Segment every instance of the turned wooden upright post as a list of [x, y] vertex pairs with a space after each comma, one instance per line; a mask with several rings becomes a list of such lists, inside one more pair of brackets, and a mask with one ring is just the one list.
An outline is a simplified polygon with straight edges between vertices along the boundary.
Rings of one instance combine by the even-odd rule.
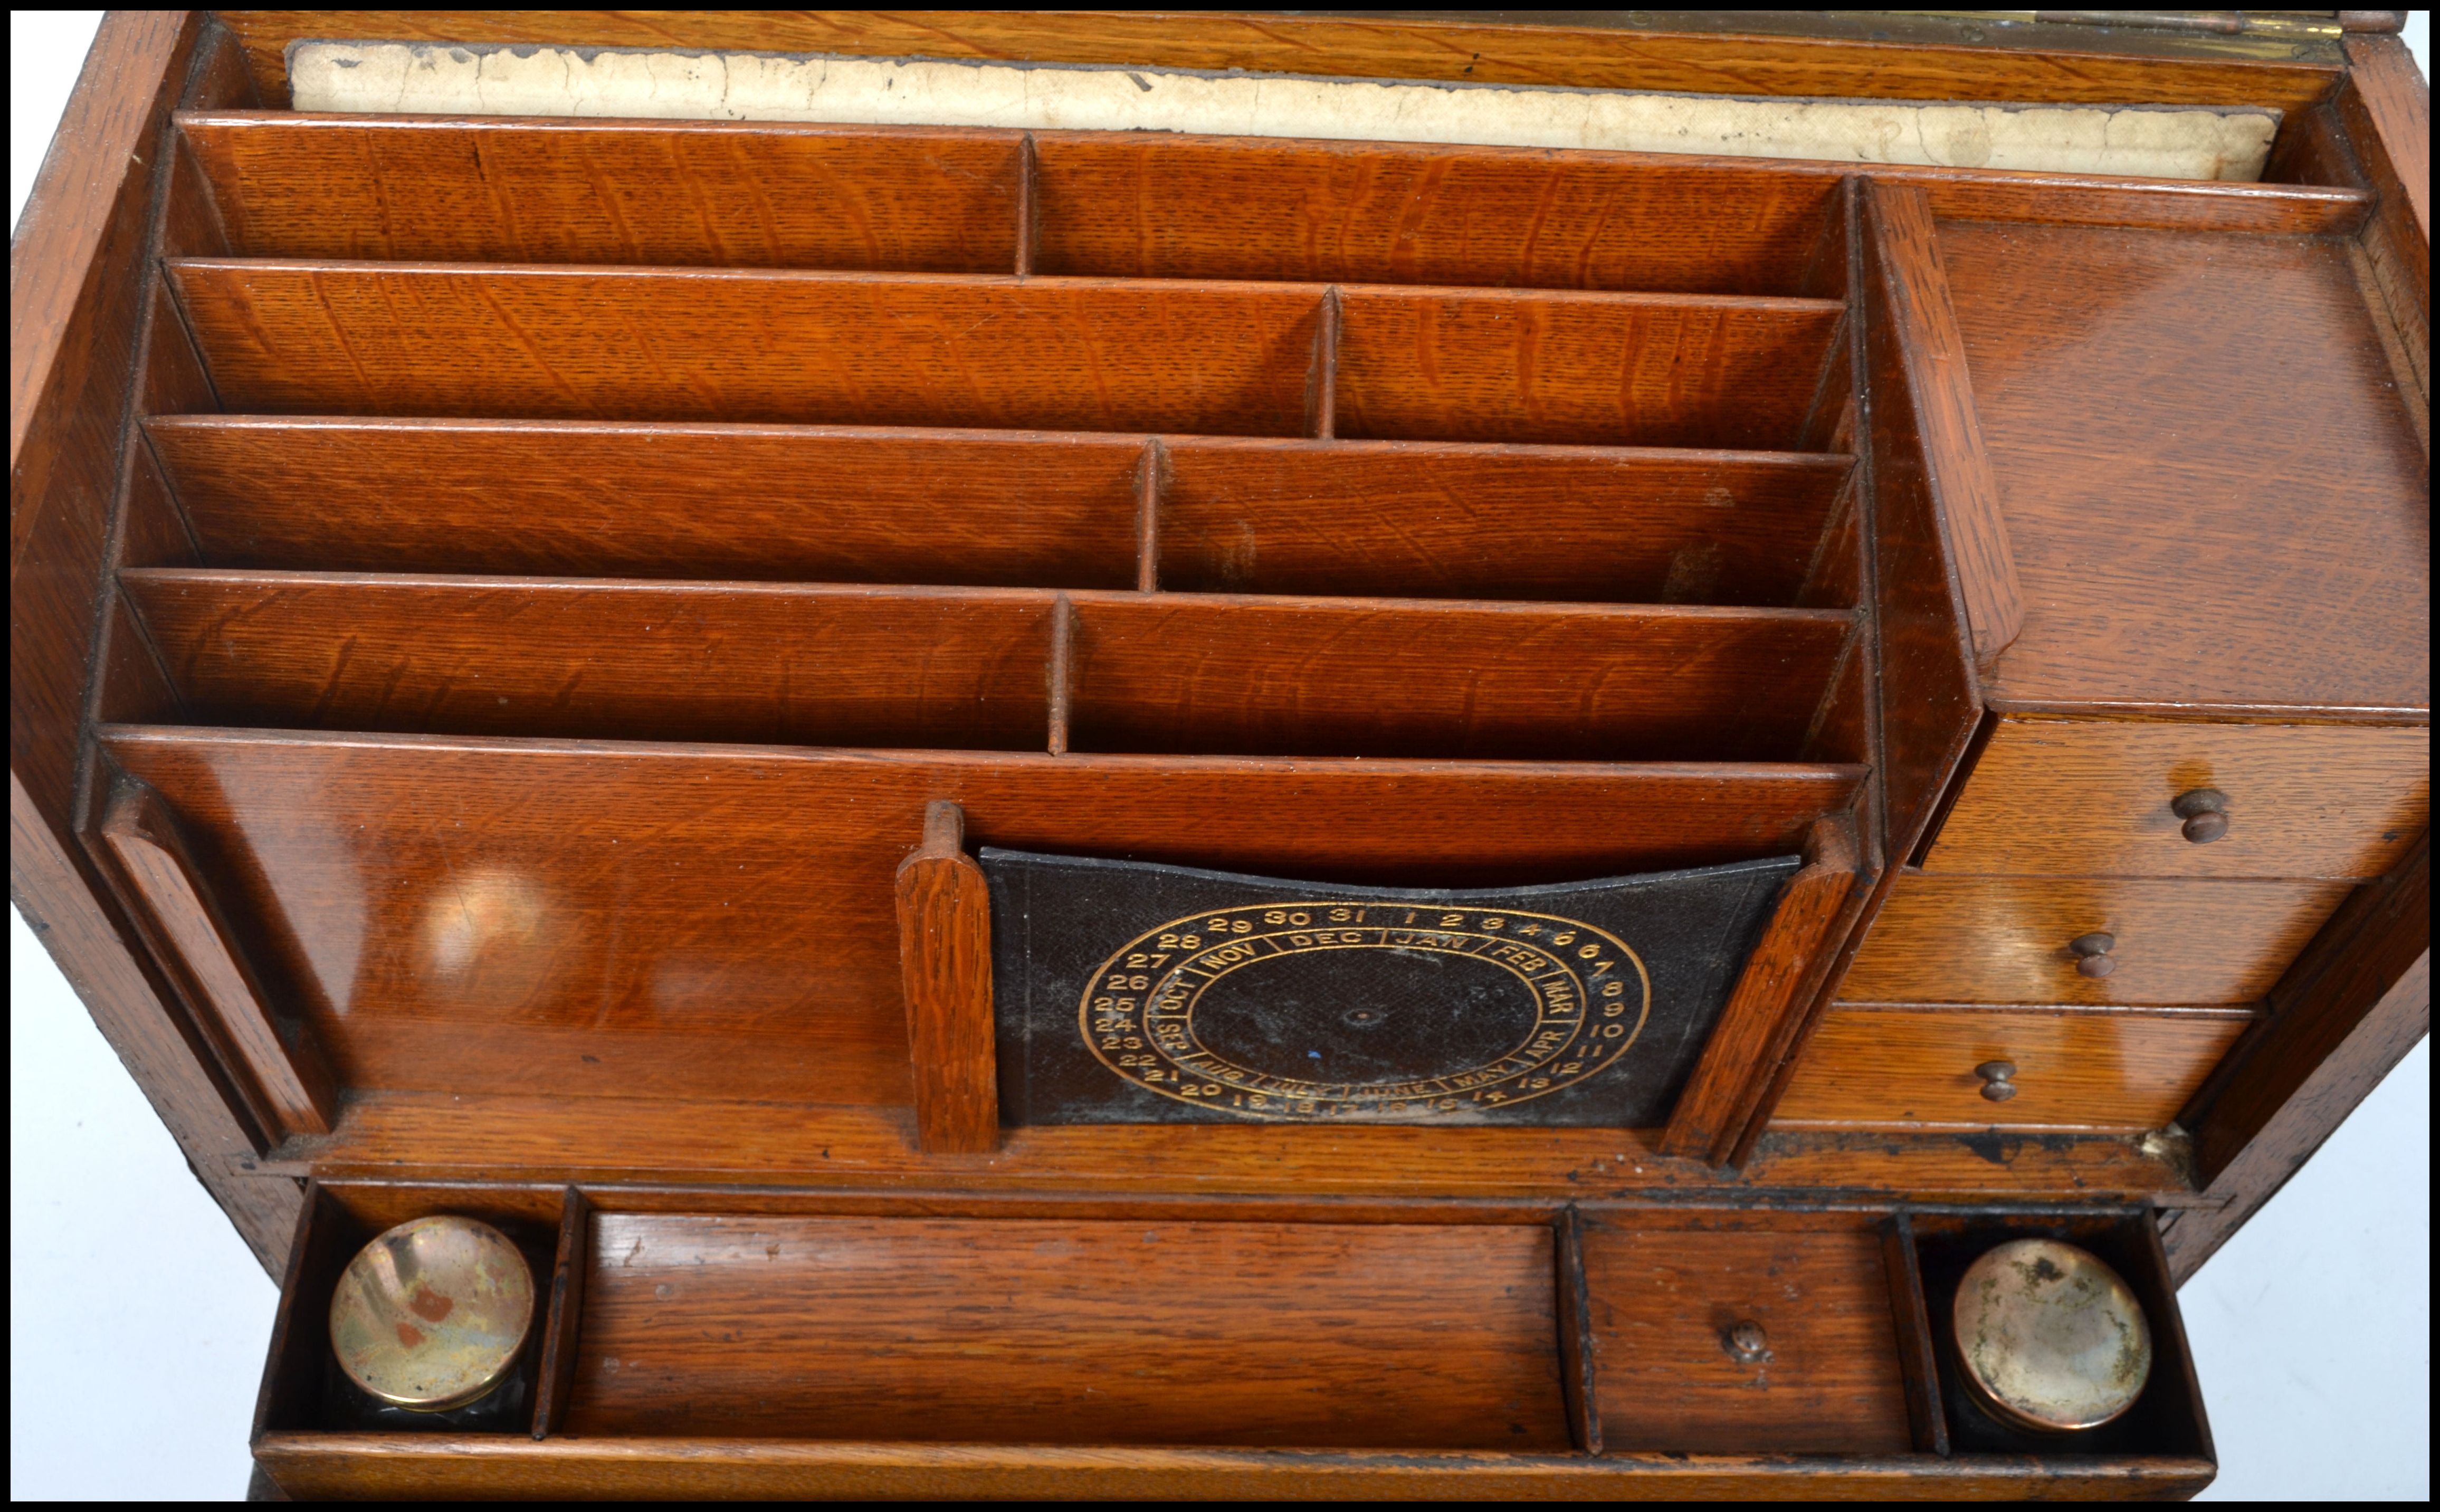
[[996, 1148], [998, 1130], [988, 892], [984, 873], [962, 850], [963, 815], [956, 802], [935, 801], [927, 806], [923, 845], [901, 863], [896, 876], [897, 905], [919, 1143], [925, 1152], [978, 1152]]

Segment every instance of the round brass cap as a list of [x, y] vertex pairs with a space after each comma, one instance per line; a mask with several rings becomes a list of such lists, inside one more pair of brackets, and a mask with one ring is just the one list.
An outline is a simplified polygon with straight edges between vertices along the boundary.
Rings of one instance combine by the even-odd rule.
[[380, 1235], [354, 1256], [339, 1279], [330, 1308], [331, 1342], [342, 1369], [360, 1389], [382, 1401], [416, 1411], [441, 1412], [481, 1398], [510, 1375], [531, 1326], [536, 1290], [525, 1257], [508, 1237], [488, 1224], [458, 1216], [413, 1218]]
[[2133, 1292], [2117, 1273], [2095, 1255], [2070, 1243], [2036, 1238], [2002, 1243], [1973, 1261], [1962, 1279], [1953, 1307], [1953, 1325], [1966, 1380], [2004, 1422], [2037, 1431], [2071, 1431], [2100, 1427], [2126, 1413], [2142, 1395], [2152, 1364], [2152, 1345], [2147, 1321]]

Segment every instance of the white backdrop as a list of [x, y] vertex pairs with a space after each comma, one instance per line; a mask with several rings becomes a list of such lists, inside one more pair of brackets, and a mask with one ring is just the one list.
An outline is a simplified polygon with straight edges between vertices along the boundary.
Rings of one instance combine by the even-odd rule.
[[[11, 909], [10, 1494], [19, 1499], [238, 1499], [247, 1483], [245, 1439], [277, 1291], [186, 1166], [178, 1150], [29, 930]], [[2417, 1048], [2301, 1174], [2183, 1290], [2182, 1301], [2223, 1468], [2206, 1500], [2429, 1499], [2429, 1042]], [[11, 222], [13, 227], [101, 13], [81, 11], [11, 11]], [[2428, 11], [2415, 11], [2409, 38], [2428, 75]]]

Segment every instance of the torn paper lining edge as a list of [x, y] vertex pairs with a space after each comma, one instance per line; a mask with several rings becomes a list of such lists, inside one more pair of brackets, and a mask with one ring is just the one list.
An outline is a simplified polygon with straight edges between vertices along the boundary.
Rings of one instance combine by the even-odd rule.
[[1117, 131], [1667, 152], [2246, 182], [2258, 180], [2281, 117], [2266, 108], [1782, 98], [1423, 80], [1402, 81], [1095, 65], [553, 46], [298, 41], [287, 49], [292, 96], [296, 110], [376, 114], [568, 116]]

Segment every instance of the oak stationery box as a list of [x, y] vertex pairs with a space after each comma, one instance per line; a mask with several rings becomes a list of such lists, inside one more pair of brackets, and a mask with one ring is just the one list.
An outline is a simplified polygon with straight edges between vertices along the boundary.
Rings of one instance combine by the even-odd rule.
[[[1526, 22], [1320, 13], [113, 11], [12, 245], [11, 892], [283, 1294], [254, 1431], [264, 1496], [2182, 1496], [2214, 1473], [2175, 1290], [2300, 1165], [2428, 1024], [2428, 95], [2386, 12], [2144, 13], [2130, 27], [1851, 13], [1638, 13]], [[486, 1273], [530, 1275], [530, 1327], [472, 1404], [419, 1413], [365, 1397], [351, 1257], [400, 1223], [479, 1218]], [[1963, 1334], [1979, 1257], [2018, 1240], [2109, 1277], [2147, 1364], [2106, 1424], [2056, 1430], [1993, 1409]]]

